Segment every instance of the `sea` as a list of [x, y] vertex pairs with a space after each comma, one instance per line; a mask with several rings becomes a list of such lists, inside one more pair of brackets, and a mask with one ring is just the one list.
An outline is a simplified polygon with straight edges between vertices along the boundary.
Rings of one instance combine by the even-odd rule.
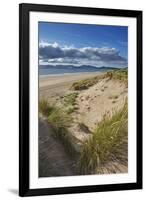
[[72, 74], [85, 73], [90, 72], [88, 73], [95, 72], [104, 72], [108, 70], [104, 68], [95, 68], [97, 69], [90, 68], [92, 69], [88, 68], [87, 69], [77, 68], [77, 66], [75, 70], [75, 68], [64, 68], [60, 69], [53, 67], [51, 68], [39, 68], [39, 75], [42, 76], [48, 76], [59, 75], [57, 76], [62, 75], [67, 75]]

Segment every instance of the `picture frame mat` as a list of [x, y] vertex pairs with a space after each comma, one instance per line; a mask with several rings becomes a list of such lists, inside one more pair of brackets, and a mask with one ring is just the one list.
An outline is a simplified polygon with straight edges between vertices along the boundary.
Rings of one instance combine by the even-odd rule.
[[[76, 186], [98, 184], [103, 184], [132, 182], [136, 182], [136, 18], [117, 17], [113, 17], [88, 15], [80, 15], [57, 13], [51, 13], [31, 12], [30, 15], [30, 104], [33, 105], [30, 109], [30, 172], [30, 188], [44, 188], [47, 184], [50, 187], [59, 187]], [[129, 115], [128, 124], [128, 170], [129, 170], [127, 174], [94, 175], [75, 176], [63, 177], [51, 177], [39, 178], [38, 175], [38, 145], [38, 98], [38, 53], [38, 24], [40, 21], [46, 22], [50, 22], [83, 24], [91, 24], [89, 23], [100, 25], [124, 26], [128, 26], [128, 83], [129, 87], [128, 96]]]

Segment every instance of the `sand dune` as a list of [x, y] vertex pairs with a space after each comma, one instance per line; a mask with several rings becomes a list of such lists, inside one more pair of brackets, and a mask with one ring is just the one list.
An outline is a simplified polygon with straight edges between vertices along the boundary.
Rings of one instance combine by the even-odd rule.
[[[105, 113], [108, 113], [108, 115], [111, 115], [122, 107], [127, 97], [127, 89], [124, 84], [120, 83], [119, 81], [115, 81], [106, 79], [104, 79], [100, 81], [95, 85], [86, 90], [81, 91], [78, 96], [77, 101], [77, 103], [79, 108], [75, 114], [74, 115], [76, 124], [77, 123], [84, 123], [92, 132], [96, 128], [98, 123], [102, 120]], [[75, 128], [73, 132], [77, 132], [75, 130]], [[76, 134], [77, 136], [81, 134]]]
[[[66, 107], [64, 104], [65, 96], [69, 94], [77, 93], [77, 96], [75, 100], [75, 105], [77, 109], [70, 113], [72, 120], [72, 122], [68, 128], [68, 133], [76, 139], [76, 143], [74, 144], [78, 150], [79, 149], [82, 148], [82, 144], [92, 137], [94, 132], [97, 127], [98, 123], [103, 119], [105, 114], [111, 116], [116, 112], [122, 108], [128, 95], [128, 90], [127, 86], [123, 81], [104, 76], [100, 79], [94, 84], [88, 88], [83, 90], [73, 90], [71, 86], [74, 83], [88, 78], [92, 78], [99, 75], [99, 73], [85, 73], [81, 74], [77, 74], [62, 76], [51, 76], [39, 78], [39, 99], [44, 98], [51, 104], [55, 104], [56, 106], [63, 107], [64, 110]], [[103, 173], [126, 173], [128, 169], [127, 166], [127, 157], [125, 156], [124, 161], [120, 162], [116, 160], [107, 163], [101, 167]], [[127, 151], [125, 146], [125, 155]]]
[[[78, 110], [72, 114], [73, 118], [74, 118], [74, 122], [70, 128], [70, 130], [77, 138], [83, 140], [90, 136], [86, 134], [78, 128], [78, 124], [81, 123], [85, 124], [89, 129], [91, 131], [93, 131], [97, 125], [97, 123], [101, 121], [105, 113], [109, 112], [109, 115], [118, 110], [123, 106], [124, 102], [127, 97], [127, 89], [124, 83], [114, 80], [110, 80], [107, 78], [102, 79], [96, 84], [86, 90], [78, 91], [78, 96], [76, 100], [77, 106], [78, 106]], [[61, 104], [61, 100], [64, 95], [70, 93], [75, 92], [70, 89], [73, 83], [80, 80], [97, 76], [100, 73], [85, 73], [83, 74], [77, 74], [62, 76], [50, 76], [39, 79], [40, 99], [45, 98], [52, 103], [56, 102], [59, 106]]]

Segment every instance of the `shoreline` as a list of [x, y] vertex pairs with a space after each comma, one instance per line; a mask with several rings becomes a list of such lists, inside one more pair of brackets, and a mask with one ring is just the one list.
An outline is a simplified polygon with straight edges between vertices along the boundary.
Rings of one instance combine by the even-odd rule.
[[92, 73], [99, 74], [104, 73], [106, 72], [102, 72], [98, 71], [99, 72], [95, 71], [97, 72], [82, 72], [68, 73], [52, 74], [40, 75], [39, 74], [39, 79], [43, 79], [49, 77], [56, 77], [69, 76], [83, 75], [86, 74], [94, 74]]
[[85, 72], [83, 73], [76, 73], [60, 74], [44, 75], [39, 75], [39, 88], [42, 89], [43, 89], [44, 86], [45, 88], [51, 86], [61, 84], [69, 84], [69, 85], [77, 81], [88, 78], [96, 76], [101, 74], [105, 72]]
[[70, 89], [73, 83], [77, 82], [81, 80], [91, 78], [97, 76], [101, 74], [101, 72], [93, 72], [91, 73], [86, 73], [70, 74], [63, 76], [65, 75], [55, 76], [57, 75], [52, 76], [48, 76], [42, 77], [44, 78], [39, 77], [39, 99], [44, 98], [46, 98], [52, 102], [55, 99], [66, 94], [71, 91]]

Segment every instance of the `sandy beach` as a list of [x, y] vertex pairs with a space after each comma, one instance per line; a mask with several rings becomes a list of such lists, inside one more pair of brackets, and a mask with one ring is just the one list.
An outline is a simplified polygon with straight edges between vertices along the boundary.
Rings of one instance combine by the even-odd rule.
[[73, 83], [80, 80], [96, 76], [97, 75], [102, 73], [98, 72], [94, 72], [92, 73], [77, 73], [65, 75], [61, 75], [47, 76], [40, 76], [39, 79], [39, 92], [40, 98], [51, 98], [59, 96], [63, 96], [70, 88]]

